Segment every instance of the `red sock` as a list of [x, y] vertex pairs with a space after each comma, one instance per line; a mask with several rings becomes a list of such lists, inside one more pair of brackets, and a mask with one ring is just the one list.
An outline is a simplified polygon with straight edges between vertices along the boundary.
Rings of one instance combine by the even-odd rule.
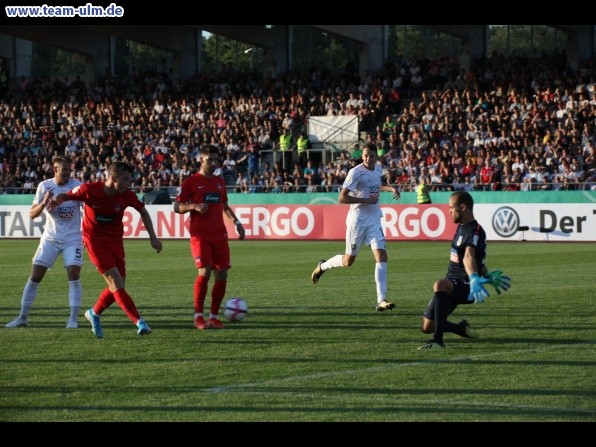
[[207, 292], [208, 284], [208, 279], [200, 275], [197, 275], [194, 285], [194, 309], [195, 313], [203, 313], [204, 309], [204, 304]]
[[113, 294], [107, 286], [101, 293], [97, 301], [93, 307], [93, 310], [96, 315], [100, 315], [105, 309], [115, 302], [115, 298]]
[[213, 287], [211, 296], [212, 298], [211, 303], [211, 307], [210, 311], [213, 315], [217, 315], [219, 310], [226, 291], [227, 281], [223, 280], [218, 281], [216, 280]]
[[119, 289], [113, 293], [116, 301], [120, 307], [134, 324], [138, 322], [140, 315], [138, 311], [134, 302], [128, 293], [123, 289]]

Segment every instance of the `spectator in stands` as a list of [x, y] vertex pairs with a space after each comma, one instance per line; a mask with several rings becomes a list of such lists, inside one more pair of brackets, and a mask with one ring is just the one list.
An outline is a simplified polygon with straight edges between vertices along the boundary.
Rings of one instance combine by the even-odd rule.
[[226, 184], [228, 185], [235, 179], [237, 175], [236, 166], [236, 162], [233, 158], [231, 152], [226, 152], [226, 157], [222, 163], [222, 171], [224, 179], [226, 180]]
[[250, 193], [258, 193], [263, 192], [263, 181], [257, 176], [255, 176], [251, 178], [251, 182], [249, 186], [248, 191]]
[[494, 174], [494, 170], [489, 159], [487, 157], [484, 161], [484, 166], [481, 168], [480, 173], [481, 184], [483, 185], [483, 191], [489, 191], [493, 190]]
[[307, 185], [306, 192], [308, 193], [312, 193], [319, 192], [319, 188], [314, 178], [312, 177], [308, 177], [307, 180]]
[[[69, 138], [79, 147], [75, 173], [78, 178], [83, 165], [89, 165], [90, 176], [106, 169], [102, 165], [108, 155], [133, 160], [135, 145], [142, 153], [146, 146], [156, 155], [161, 147], [168, 147], [172, 161], [176, 153], [189, 156], [189, 167], [196, 173], [198, 146], [214, 139], [216, 144], [225, 144], [231, 136], [246, 153], [251, 144], [262, 144], [259, 133], [269, 134], [272, 143], [277, 143], [285, 113], [295, 114], [294, 119], [301, 125], [302, 91], [315, 100], [314, 105], [337, 102], [342, 111], [350, 92], [356, 93], [361, 130], [372, 131], [391, 114], [388, 99], [392, 81], [398, 70], [405, 88], [409, 82], [408, 71], [422, 73], [424, 82], [431, 82], [441, 61], [427, 61], [398, 68], [388, 67], [386, 72], [371, 74], [348, 84], [331, 72], [323, 79], [317, 76], [318, 87], [280, 76], [278, 84], [288, 80], [298, 93], [295, 97], [281, 89], [256, 88], [249, 99], [241, 83], [230, 82], [230, 73], [219, 75], [212, 93], [199, 93], [197, 102], [180, 99], [172, 88], [176, 84], [163, 73], [156, 77], [150, 72], [119, 81], [116, 90], [113, 78], [108, 85], [92, 85], [88, 88], [81, 82], [68, 83], [60, 78], [48, 99], [39, 79], [24, 79], [17, 94], [26, 99], [34, 96], [48, 104], [48, 108], [37, 108], [24, 101], [22, 106], [13, 89], [8, 92], [6, 104], [0, 103], [0, 114], [8, 121], [0, 131], [0, 147], [12, 155], [10, 177], [2, 180], [22, 187], [26, 180], [14, 177], [18, 162], [27, 153], [34, 158], [53, 155], [49, 148], [56, 147], [62, 155]], [[568, 164], [576, 157], [585, 173], [587, 168], [576, 148], [578, 142], [582, 148], [594, 140], [594, 114], [585, 73], [568, 69], [563, 75], [546, 56], [538, 64], [527, 64], [527, 78], [534, 78], [535, 98], [524, 93], [518, 64], [506, 74], [502, 65], [489, 60], [481, 73], [490, 75], [492, 82], [480, 77], [475, 85], [464, 69], [463, 86], [447, 85], [432, 92], [422, 91], [418, 102], [414, 101], [397, 116], [397, 141], [390, 136], [386, 150], [398, 149], [394, 158], [401, 159], [399, 151], [404, 144], [425, 151], [427, 145], [436, 142], [443, 148], [448, 142], [450, 155], [455, 155], [455, 148], [479, 157], [479, 169], [483, 166], [485, 157], [501, 157], [501, 149], [505, 150], [504, 164], [507, 157], [552, 158], [550, 152], [569, 150]], [[538, 72], [538, 66], [551, 71], [561, 88]], [[189, 97], [197, 91], [195, 80], [183, 88]], [[81, 161], [91, 157], [102, 161], [95, 167]], [[561, 102], [565, 102], [566, 117], [557, 115]], [[142, 184], [141, 177], [134, 179], [134, 187]], [[153, 95], [156, 85], [160, 86], [159, 96]], [[218, 122], [220, 114], [225, 118], [225, 126]], [[152, 171], [140, 169], [143, 178]], [[390, 159], [383, 157], [380, 162], [388, 164]], [[476, 137], [482, 142], [474, 147]], [[456, 62], [451, 70], [458, 72]], [[36, 124], [44, 123], [44, 131]], [[41, 182], [42, 174], [33, 182]], [[485, 154], [475, 154], [484, 148]], [[152, 166], [157, 173], [159, 166]]]
[[235, 184], [236, 185], [234, 191], [234, 192], [239, 193], [247, 193], [249, 184], [247, 178], [245, 177], [243, 172], [238, 172], [237, 177]]

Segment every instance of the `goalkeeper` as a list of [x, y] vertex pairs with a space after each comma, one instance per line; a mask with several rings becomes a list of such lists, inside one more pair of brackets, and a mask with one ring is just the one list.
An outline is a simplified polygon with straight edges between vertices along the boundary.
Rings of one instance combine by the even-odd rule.
[[496, 271], [488, 272], [485, 264], [486, 250], [486, 234], [483, 228], [476, 220], [473, 213], [473, 197], [467, 192], [454, 192], [451, 196], [449, 202], [449, 213], [454, 223], [459, 224], [451, 245], [450, 260], [446, 278], [437, 280], [434, 284], [434, 294], [424, 313], [422, 322], [421, 331], [426, 334], [434, 334], [433, 339], [418, 349], [425, 350], [441, 350], [445, 348], [443, 337], [445, 332], [451, 332], [465, 338], [478, 338], [476, 333], [467, 321], [463, 319], [457, 324], [448, 321], [448, 316], [461, 304], [483, 303], [489, 294], [485, 287], [487, 283], [492, 285], [499, 294], [510, 289], [510, 278], [503, 275], [503, 271]]

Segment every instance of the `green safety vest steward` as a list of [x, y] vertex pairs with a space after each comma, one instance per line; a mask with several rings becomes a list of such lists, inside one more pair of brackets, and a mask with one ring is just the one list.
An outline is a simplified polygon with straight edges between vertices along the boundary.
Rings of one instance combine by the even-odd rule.
[[417, 203], [420, 204], [427, 203], [431, 203], [430, 195], [429, 194], [428, 190], [424, 184], [419, 184], [417, 187]]
[[308, 147], [308, 139], [306, 138], [299, 137], [297, 143], [297, 149], [298, 153], [301, 153], [305, 152]]
[[286, 151], [291, 149], [291, 135], [287, 134], [289, 135], [281, 135], [280, 138], [280, 148], [282, 151]]

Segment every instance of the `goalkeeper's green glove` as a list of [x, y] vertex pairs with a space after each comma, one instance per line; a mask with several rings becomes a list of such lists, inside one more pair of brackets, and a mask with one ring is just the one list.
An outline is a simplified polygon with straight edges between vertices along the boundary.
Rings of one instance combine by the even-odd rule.
[[495, 270], [490, 272], [484, 277], [488, 279], [488, 283], [492, 285], [495, 289], [498, 294], [506, 291], [510, 288], [511, 284], [511, 278], [507, 276], [503, 275], [503, 272], [499, 270]]
[[484, 277], [479, 276], [477, 273], [473, 273], [470, 277], [470, 293], [469, 291], [468, 301], [473, 301], [476, 303], [484, 303], [485, 299], [489, 297], [489, 294], [483, 285], [484, 284], [489, 282], [489, 279]]

